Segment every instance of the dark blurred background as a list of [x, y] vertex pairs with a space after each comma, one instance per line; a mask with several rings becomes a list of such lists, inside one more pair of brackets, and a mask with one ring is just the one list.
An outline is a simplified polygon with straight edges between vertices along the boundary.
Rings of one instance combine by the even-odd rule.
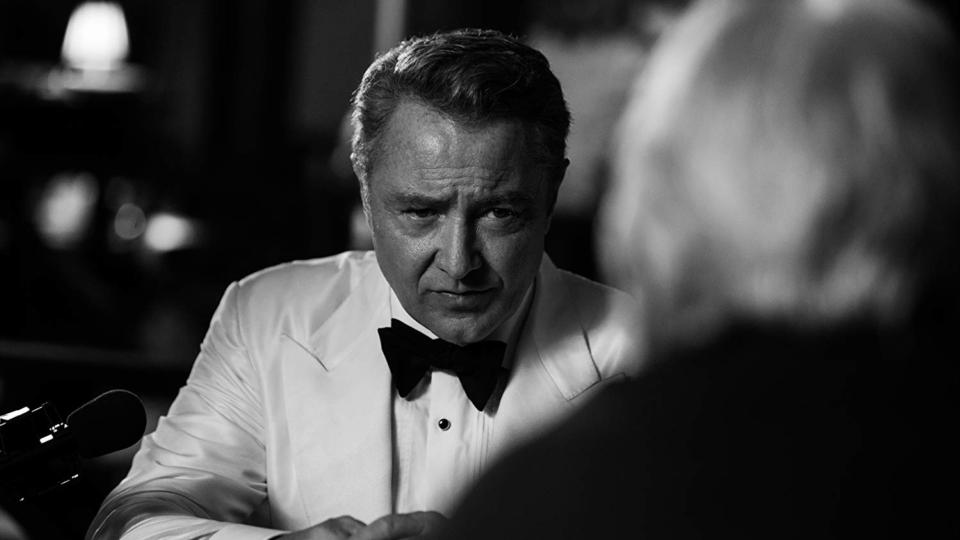
[[[559, 265], [596, 278], [591, 227], [604, 182], [606, 148], [623, 97], [649, 46], [685, 1], [409, 0], [132, 0], [84, 5], [76, 0], [0, 0], [0, 413], [51, 400], [63, 415], [104, 390], [121, 386], [140, 394], [147, 406], [149, 431], [182, 385], [217, 302], [228, 283], [265, 266], [369, 246], [355, 208], [359, 198], [348, 160], [346, 113], [351, 92], [374, 55], [407, 36], [466, 26], [493, 28], [523, 36], [547, 54], [568, 95], [574, 121], [570, 142], [571, 164], [547, 250]], [[9, 509], [34, 538], [79, 538], [106, 492], [123, 477], [134, 448], [85, 463], [82, 479], [26, 509]], [[955, 26], [958, 2], [931, 2]], [[36, 510], [56, 518], [38, 520]]]

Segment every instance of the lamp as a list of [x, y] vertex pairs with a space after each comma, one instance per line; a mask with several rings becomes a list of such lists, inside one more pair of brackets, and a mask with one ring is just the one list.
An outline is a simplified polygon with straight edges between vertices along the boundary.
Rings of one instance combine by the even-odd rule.
[[46, 90], [48, 95], [59, 96], [72, 92], [115, 93], [137, 91], [143, 84], [143, 75], [140, 70], [126, 63], [129, 50], [129, 38], [126, 20], [121, 6], [117, 2], [92, 1], [82, 3], [72, 11], [65, 33], [60, 56], [66, 69], [51, 72]]
[[68, 22], [62, 48], [62, 59], [67, 66], [82, 70], [110, 71], [121, 68], [129, 52], [129, 41], [126, 21], [121, 7], [113, 2], [86, 2], [75, 8]]

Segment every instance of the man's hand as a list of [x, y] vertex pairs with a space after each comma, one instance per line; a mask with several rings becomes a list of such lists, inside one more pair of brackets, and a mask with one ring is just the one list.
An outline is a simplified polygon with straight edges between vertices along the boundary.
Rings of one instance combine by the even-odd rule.
[[393, 540], [415, 539], [427, 534], [436, 532], [447, 519], [439, 512], [414, 512], [407, 514], [390, 514], [382, 517], [367, 525], [349, 516], [343, 516], [327, 520], [312, 527], [277, 537], [274, 540]]
[[431, 511], [429, 512], [416, 512], [405, 514], [392, 514], [381, 517], [355, 533], [349, 540], [390, 540], [415, 539], [437, 531], [448, 519], [438, 512]]
[[306, 529], [286, 534], [275, 538], [274, 540], [345, 540], [351, 538], [358, 531], [365, 527], [364, 523], [350, 516], [343, 516], [335, 518], [329, 519]]

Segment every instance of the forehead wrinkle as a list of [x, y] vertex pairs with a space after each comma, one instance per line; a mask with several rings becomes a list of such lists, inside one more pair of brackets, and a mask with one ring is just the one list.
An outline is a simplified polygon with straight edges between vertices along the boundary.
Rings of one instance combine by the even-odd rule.
[[420, 169], [420, 175], [422, 179], [429, 180], [480, 180], [484, 182], [492, 182], [499, 184], [508, 179], [511, 170], [507, 168], [491, 169], [484, 167], [468, 166], [470, 167], [429, 167]]

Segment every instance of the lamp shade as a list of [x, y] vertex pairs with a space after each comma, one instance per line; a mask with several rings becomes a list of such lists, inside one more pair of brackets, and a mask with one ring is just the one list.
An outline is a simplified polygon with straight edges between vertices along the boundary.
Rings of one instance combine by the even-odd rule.
[[85, 70], [113, 70], [122, 66], [129, 52], [129, 40], [126, 22], [122, 9], [116, 2], [85, 2], [76, 8], [69, 19], [62, 47], [62, 59], [69, 67]]

